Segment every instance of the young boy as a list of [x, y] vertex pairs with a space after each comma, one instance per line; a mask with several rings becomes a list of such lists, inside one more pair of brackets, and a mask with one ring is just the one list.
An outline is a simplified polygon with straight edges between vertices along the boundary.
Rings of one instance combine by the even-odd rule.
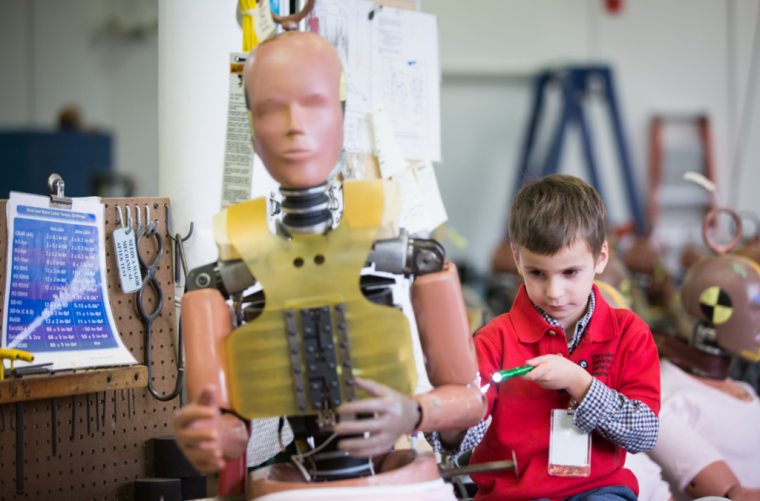
[[[634, 475], [623, 467], [626, 454], [650, 450], [656, 442], [659, 427], [660, 379], [657, 351], [647, 325], [629, 310], [611, 308], [603, 299], [593, 282], [595, 274], [603, 271], [608, 259], [608, 245], [605, 239], [606, 208], [596, 191], [577, 177], [554, 175], [527, 184], [516, 196], [509, 216], [509, 229], [515, 261], [524, 281], [510, 312], [499, 317], [478, 332], [475, 342], [484, 391], [487, 384], [488, 413], [493, 419], [487, 431], [484, 422], [468, 430], [439, 432], [429, 437], [437, 450], [456, 453], [476, 446], [470, 465], [516, 458], [519, 470], [475, 475], [479, 501], [594, 498], [636, 500], [638, 485]], [[575, 407], [572, 424], [591, 435], [590, 470], [587, 476], [555, 476], [572, 473], [571, 469], [555, 466], [550, 474], [549, 455], [552, 412], [556, 410], [555, 422], [563, 412]], [[497, 382], [491, 377], [495, 372], [525, 365], [536, 367], [523, 376]], [[579, 446], [581, 456], [586, 457], [582, 438]]]

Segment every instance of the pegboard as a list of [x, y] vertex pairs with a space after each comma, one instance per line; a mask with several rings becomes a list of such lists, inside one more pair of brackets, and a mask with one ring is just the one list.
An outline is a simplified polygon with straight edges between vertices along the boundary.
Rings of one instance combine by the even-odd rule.
[[[163, 402], [156, 401], [145, 388], [134, 389], [134, 409], [128, 400], [129, 390], [98, 392], [99, 430], [95, 420], [95, 393], [56, 398], [57, 454], [52, 452], [51, 399], [24, 402], [24, 495], [16, 495], [16, 443], [15, 427], [15, 404], [3, 405], [4, 427], [0, 425], [0, 501], [29, 499], [84, 500], [134, 500], [133, 481], [153, 475], [152, 452], [152, 438], [173, 433], [173, 416], [179, 405], [179, 399]], [[176, 379], [176, 342], [174, 287], [172, 268], [172, 248], [165, 223], [167, 198], [132, 198], [128, 199], [103, 199], [108, 291], [115, 322], [123, 343], [140, 364], [144, 364], [144, 327], [135, 305], [136, 293], [125, 294], [121, 292], [111, 234], [118, 225], [117, 204], [123, 209], [128, 202], [134, 219], [135, 203], [141, 208], [144, 224], [145, 204], [150, 207], [151, 220], [159, 219], [164, 243], [164, 253], [156, 273], [165, 297], [161, 314], [153, 323], [152, 361], [152, 376], [155, 388], [164, 394], [172, 392]], [[4, 295], [7, 252], [6, 203], [3, 199], [0, 203], [0, 297]], [[158, 250], [155, 238], [143, 238], [140, 250], [147, 263], [152, 262]], [[145, 291], [143, 299], [146, 311], [152, 312], [157, 297], [150, 286]], [[90, 432], [88, 436], [87, 403], [89, 399]], [[72, 403], [75, 409], [72, 438]]]

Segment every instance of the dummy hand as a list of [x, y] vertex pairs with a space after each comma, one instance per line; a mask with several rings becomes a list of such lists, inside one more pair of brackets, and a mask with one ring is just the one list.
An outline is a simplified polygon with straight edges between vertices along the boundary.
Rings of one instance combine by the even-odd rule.
[[526, 361], [526, 365], [537, 367], [530, 372], [520, 377], [525, 380], [535, 382], [544, 388], [553, 390], [564, 389], [579, 403], [583, 400], [591, 385], [593, 378], [588, 372], [576, 364], [560, 355], [545, 355]]
[[373, 414], [374, 418], [346, 421], [342, 421], [336, 426], [335, 431], [338, 435], [361, 435], [367, 432], [371, 433], [369, 438], [354, 438], [341, 440], [337, 447], [355, 457], [372, 457], [388, 451], [401, 436], [412, 432], [420, 417], [417, 401], [412, 398], [402, 394], [386, 386], [371, 380], [355, 378], [356, 385], [376, 398], [361, 400], [340, 405], [337, 410], [341, 418], [346, 417], [350, 418], [357, 414]]
[[229, 460], [238, 457], [245, 449], [248, 439], [248, 431], [243, 422], [233, 415], [222, 415], [217, 404], [216, 389], [212, 386], [207, 386], [199, 395], [196, 400], [177, 413], [175, 419], [175, 439], [180, 449], [195, 469], [202, 473], [212, 473], [220, 470], [226, 465], [225, 459]]

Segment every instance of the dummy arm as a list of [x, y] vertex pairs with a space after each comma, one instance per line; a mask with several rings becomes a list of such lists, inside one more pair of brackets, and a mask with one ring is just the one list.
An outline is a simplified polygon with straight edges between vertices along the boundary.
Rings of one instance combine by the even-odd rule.
[[703, 468], [689, 483], [686, 488], [687, 492], [696, 499], [708, 496], [712, 496], [727, 497], [733, 501], [755, 501], [760, 500], [760, 489], [753, 489], [742, 487], [738, 479], [728, 465], [723, 461], [716, 461]]
[[230, 408], [226, 378], [227, 360], [225, 346], [226, 338], [233, 328], [230, 310], [218, 290], [208, 288], [187, 292], [183, 298], [183, 313], [181, 319], [185, 338], [188, 373], [187, 384], [191, 403], [178, 413], [175, 422], [175, 435], [180, 448], [191, 463], [197, 470], [205, 473], [214, 472], [224, 467], [226, 462], [238, 458], [245, 450], [248, 440], [248, 429], [244, 422], [232, 414], [222, 414], [220, 408]]
[[445, 263], [442, 271], [419, 277], [413, 282], [412, 297], [422, 347], [426, 357], [426, 368], [431, 384], [436, 388], [430, 392], [415, 397], [422, 411], [422, 417], [416, 431], [464, 430], [478, 423], [486, 412], [487, 400], [479, 389], [478, 365], [456, 267], [451, 263]]

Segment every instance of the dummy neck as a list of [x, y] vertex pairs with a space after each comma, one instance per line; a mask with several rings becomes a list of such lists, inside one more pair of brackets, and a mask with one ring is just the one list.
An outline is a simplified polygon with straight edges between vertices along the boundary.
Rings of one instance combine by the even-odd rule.
[[330, 198], [327, 194], [328, 183], [326, 182], [314, 187], [301, 189], [281, 188], [282, 200], [281, 206], [284, 214], [282, 221], [282, 226], [290, 235], [311, 234], [323, 234], [331, 228], [332, 222], [332, 214], [330, 210]]
[[703, 324], [698, 324], [695, 328], [695, 333], [691, 344], [673, 336], [662, 336], [657, 343], [658, 349], [662, 355], [668, 358], [671, 362], [685, 371], [696, 376], [716, 380], [723, 380], [727, 378], [731, 359], [729, 354], [714, 344], [710, 332], [714, 333], [714, 329]]

